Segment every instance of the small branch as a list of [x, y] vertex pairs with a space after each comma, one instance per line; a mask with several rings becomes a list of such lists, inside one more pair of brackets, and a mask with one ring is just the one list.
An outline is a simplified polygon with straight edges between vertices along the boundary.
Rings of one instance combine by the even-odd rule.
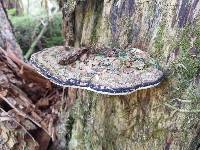
[[35, 27], [33, 33], [31, 37], [31, 41], [33, 41], [37, 35], [37, 30], [40, 26], [42, 23], [40, 21]]
[[47, 29], [47, 27], [49, 23], [48, 23], [44, 24], [44, 25], [40, 33], [35, 40], [31, 45], [30, 49], [28, 50], [24, 57], [27, 59], [29, 59], [31, 55], [34, 51], [34, 49], [36, 45], [46, 31]]

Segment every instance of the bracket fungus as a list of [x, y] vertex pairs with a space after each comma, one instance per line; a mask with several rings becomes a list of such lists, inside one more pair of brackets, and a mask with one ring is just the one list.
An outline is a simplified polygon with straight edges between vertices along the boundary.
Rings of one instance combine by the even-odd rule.
[[150, 88], [156, 86], [160, 83], [163, 78], [163, 74], [161, 70], [158, 69], [153, 60], [147, 53], [136, 48], [131, 48], [122, 50], [113, 48], [76, 48], [60, 46], [56, 46], [58, 47], [49, 48], [42, 51], [36, 53], [31, 56], [30, 62], [39, 73], [50, 80], [54, 83], [61, 86], [66, 87], [70, 87], [86, 89], [99, 93], [111, 95], [122, 95], [129, 94], [135, 91], [142, 89]]

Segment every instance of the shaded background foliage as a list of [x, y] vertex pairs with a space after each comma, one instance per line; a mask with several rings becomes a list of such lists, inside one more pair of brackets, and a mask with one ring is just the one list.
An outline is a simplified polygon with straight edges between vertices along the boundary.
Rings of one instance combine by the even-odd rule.
[[[44, 21], [48, 19], [47, 16], [47, 12], [44, 11], [35, 13], [35, 15], [25, 14], [23, 14], [17, 15], [16, 10], [15, 8], [11, 8], [7, 10], [8, 14], [13, 26], [13, 28], [17, 41], [21, 47], [23, 51], [23, 54], [27, 54], [26, 53], [35, 39], [42, 29], [43, 25], [42, 27], [41, 21]], [[42, 50], [42, 49], [58, 45], [63, 45], [64, 39], [62, 35], [62, 16], [60, 12], [58, 12], [53, 18], [49, 25], [47, 26], [47, 30], [39, 41], [36, 46], [36, 51]]]

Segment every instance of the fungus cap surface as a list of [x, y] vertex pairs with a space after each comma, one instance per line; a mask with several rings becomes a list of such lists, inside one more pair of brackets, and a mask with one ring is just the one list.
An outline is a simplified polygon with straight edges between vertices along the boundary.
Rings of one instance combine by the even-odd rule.
[[88, 52], [81, 55], [72, 62], [66, 65], [63, 65], [59, 63], [62, 59], [66, 62], [65, 57], [70, 60], [70, 57], [66, 57], [74, 53], [77, 50], [74, 48], [70, 48], [70, 50], [66, 50], [64, 46], [58, 46], [51, 48], [45, 49], [32, 55], [30, 61], [31, 63], [38, 72], [46, 78], [47, 78], [56, 84], [65, 87], [71, 87], [87, 89], [93, 91], [104, 94], [113, 95], [122, 95], [129, 94], [137, 90], [144, 89], [156, 86], [160, 83], [163, 78], [163, 73], [156, 66], [153, 60], [149, 57], [147, 53], [138, 49], [134, 48], [127, 49], [123, 50], [117, 49], [102, 48], [96, 52]]

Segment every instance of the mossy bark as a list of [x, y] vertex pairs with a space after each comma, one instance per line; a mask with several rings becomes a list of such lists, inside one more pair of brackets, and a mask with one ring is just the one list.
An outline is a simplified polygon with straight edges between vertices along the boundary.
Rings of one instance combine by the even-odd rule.
[[[198, 41], [200, 40], [199, 28], [200, 2], [197, 0], [160, 0], [156, 1], [116, 0], [86, 0], [77, 2], [73, 15], [74, 20], [73, 25], [74, 40], [75, 46], [90, 45], [117, 47], [123, 48], [130, 47], [136, 47], [148, 52], [153, 57], [163, 70], [166, 75], [166, 79], [158, 87], [139, 91], [127, 96], [112, 96], [102, 95], [83, 90], [78, 90], [75, 105], [68, 111], [71, 121], [67, 122], [68, 131], [67, 136], [68, 149], [124, 149], [137, 150], [141, 149], [148, 150], [169, 149], [173, 150], [184, 149], [189, 149], [194, 150], [199, 148], [199, 113], [194, 113], [199, 111], [200, 96], [198, 91], [200, 86], [198, 82], [193, 82], [198, 75], [200, 66], [199, 51], [200, 45]], [[195, 50], [194, 55], [190, 54], [192, 49]], [[186, 104], [182, 99], [188, 100]], [[172, 105], [176, 107], [167, 107]]]

